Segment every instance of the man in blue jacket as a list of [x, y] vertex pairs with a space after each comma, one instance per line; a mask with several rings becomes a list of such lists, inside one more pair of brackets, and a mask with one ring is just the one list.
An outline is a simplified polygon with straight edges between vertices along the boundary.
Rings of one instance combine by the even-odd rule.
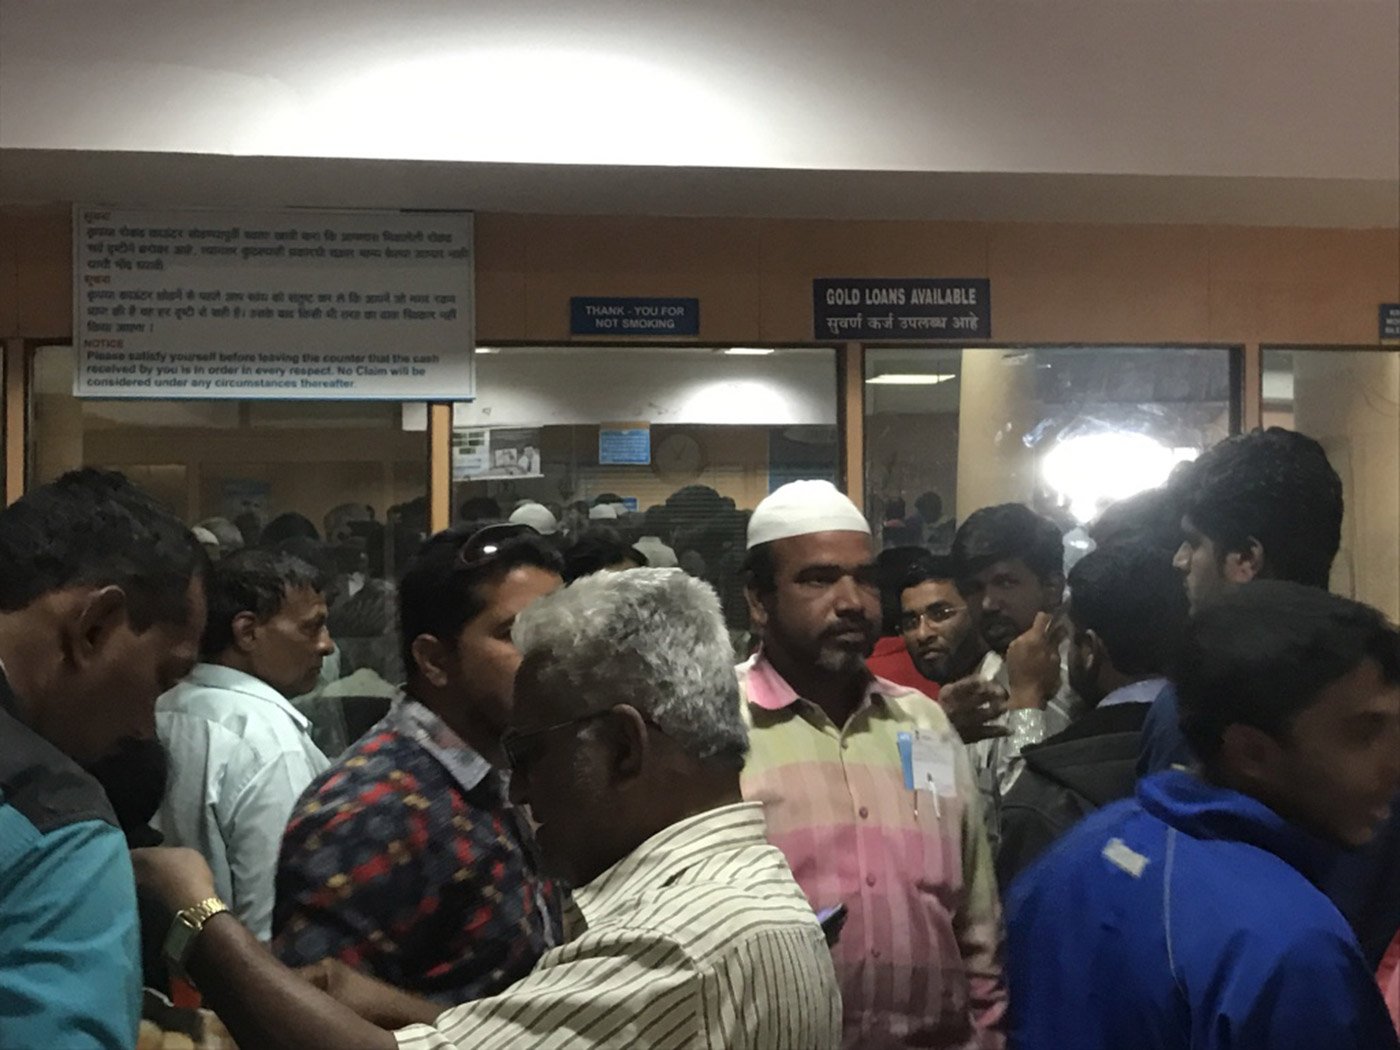
[[[1342, 483], [1320, 444], [1311, 438], [1277, 427], [1229, 438], [1210, 449], [1171, 488], [1185, 509], [1182, 521], [1184, 540], [1176, 554], [1193, 614], [1235, 588], [1260, 579], [1280, 579], [1325, 589], [1340, 543], [1344, 507]], [[1400, 926], [1400, 798], [1396, 798], [1389, 820], [1366, 849], [1344, 854], [1318, 882], [1350, 922], [1373, 969]], [[1195, 761], [1180, 727], [1176, 692], [1170, 686], [1157, 697], [1146, 719], [1138, 771], [1141, 776]]]
[[130, 1050], [138, 1034], [140, 976], [136, 899], [127, 843], [103, 786], [80, 766], [98, 766], [106, 756], [127, 764], [144, 749], [133, 742], [153, 739], [155, 698], [190, 671], [205, 621], [204, 553], [188, 530], [118, 475], [86, 469], [39, 488], [0, 513], [0, 1047], [4, 1050]]
[[1298, 584], [1262, 580], [1224, 596], [1201, 611], [1190, 626], [1177, 682], [1183, 730], [1201, 764], [1201, 773], [1173, 770], [1144, 779], [1135, 799], [1113, 804], [1082, 822], [1012, 886], [1008, 902], [1008, 948], [1013, 1044], [1019, 1050], [1391, 1050], [1399, 1044], [1355, 935], [1315, 882], [1341, 848], [1369, 843], [1400, 785], [1400, 633], [1371, 608]]

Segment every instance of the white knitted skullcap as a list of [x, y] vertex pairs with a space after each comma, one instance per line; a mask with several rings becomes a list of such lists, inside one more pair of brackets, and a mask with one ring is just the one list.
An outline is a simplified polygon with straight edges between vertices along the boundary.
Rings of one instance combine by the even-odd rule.
[[589, 519], [594, 521], [607, 520], [617, 520], [619, 515], [617, 508], [619, 505], [608, 503], [594, 505], [589, 511]]
[[513, 524], [523, 524], [531, 527], [542, 536], [549, 536], [558, 533], [559, 524], [553, 513], [541, 504], [533, 502], [526, 502], [515, 510], [509, 517], [509, 522]]
[[785, 484], [762, 501], [755, 510], [748, 525], [747, 549], [781, 539], [831, 531], [849, 531], [871, 535], [870, 525], [854, 503], [826, 480], [801, 480]]

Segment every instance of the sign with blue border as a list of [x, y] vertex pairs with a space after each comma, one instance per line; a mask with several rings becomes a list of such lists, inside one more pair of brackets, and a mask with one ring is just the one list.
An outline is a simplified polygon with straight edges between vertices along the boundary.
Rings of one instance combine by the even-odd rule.
[[570, 331], [572, 335], [597, 336], [695, 336], [699, 334], [699, 298], [609, 297], [572, 297], [570, 301]]
[[601, 428], [599, 432], [599, 444], [598, 461], [600, 465], [649, 465], [651, 461], [650, 429], [646, 427], [620, 429], [616, 428]]

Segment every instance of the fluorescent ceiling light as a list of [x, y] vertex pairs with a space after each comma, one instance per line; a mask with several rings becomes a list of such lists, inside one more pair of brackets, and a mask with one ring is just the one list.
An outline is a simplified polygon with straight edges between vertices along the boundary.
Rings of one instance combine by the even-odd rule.
[[776, 351], [772, 348], [746, 347], [732, 347], [720, 351], [727, 356], [765, 356], [773, 354]]
[[484, 355], [497, 354], [500, 352], [498, 348], [485, 346], [477, 346], [475, 349], [475, 353]]
[[955, 379], [955, 374], [941, 374], [911, 373], [907, 374], [887, 373], [866, 379], [867, 384], [876, 385], [937, 385]]

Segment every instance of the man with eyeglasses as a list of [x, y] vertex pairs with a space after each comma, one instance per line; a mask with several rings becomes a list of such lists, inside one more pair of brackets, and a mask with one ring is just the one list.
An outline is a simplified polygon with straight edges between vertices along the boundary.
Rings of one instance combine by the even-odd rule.
[[833, 952], [845, 1010], [843, 1046], [865, 1050], [916, 1046], [955, 1050], [1001, 1048], [1006, 999], [1000, 965], [1000, 914], [989, 847], [967, 751], [936, 700], [872, 675], [866, 665], [880, 613], [878, 577], [869, 524], [852, 502], [826, 481], [798, 481], [779, 488], [758, 506], [749, 524], [746, 588], [751, 619], [763, 642], [759, 654], [737, 668], [752, 745], [743, 780], [745, 796], [763, 803], [771, 841], [782, 849], [814, 908], [846, 907], [848, 919]]
[[497, 524], [472, 533], [452, 529], [429, 539], [407, 568], [398, 588], [402, 657], [409, 681], [388, 715], [303, 793], [283, 837], [277, 877], [273, 951], [288, 965], [303, 966], [331, 958], [445, 1006], [493, 995], [525, 975], [561, 936], [560, 891], [539, 872], [532, 836], [521, 815], [508, 801], [501, 736], [509, 717], [513, 680], [521, 656], [510, 638], [516, 616], [536, 600], [561, 587], [561, 557], [526, 524]]
[[[500, 742], [512, 765], [511, 797], [532, 810], [545, 863], [573, 887], [577, 916], [569, 943], [546, 952], [529, 975], [498, 995], [447, 1009], [383, 985], [339, 963], [322, 963], [305, 982], [277, 963], [235, 919], [218, 912], [185, 937], [184, 967], [241, 1046], [272, 1050], [475, 1050], [644, 1048], [654, 1050], [833, 1050], [839, 1044], [841, 1007], [829, 952], [819, 925], [781, 853], [765, 840], [762, 810], [742, 800], [739, 780], [748, 746], [724, 619], [714, 590], [677, 569], [597, 574], [539, 601], [521, 615], [513, 633], [522, 653], [509, 729]], [[210, 874], [196, 853], [160, 849], [135, 852], [138, 880], [173, 910], [207, 894]]]

